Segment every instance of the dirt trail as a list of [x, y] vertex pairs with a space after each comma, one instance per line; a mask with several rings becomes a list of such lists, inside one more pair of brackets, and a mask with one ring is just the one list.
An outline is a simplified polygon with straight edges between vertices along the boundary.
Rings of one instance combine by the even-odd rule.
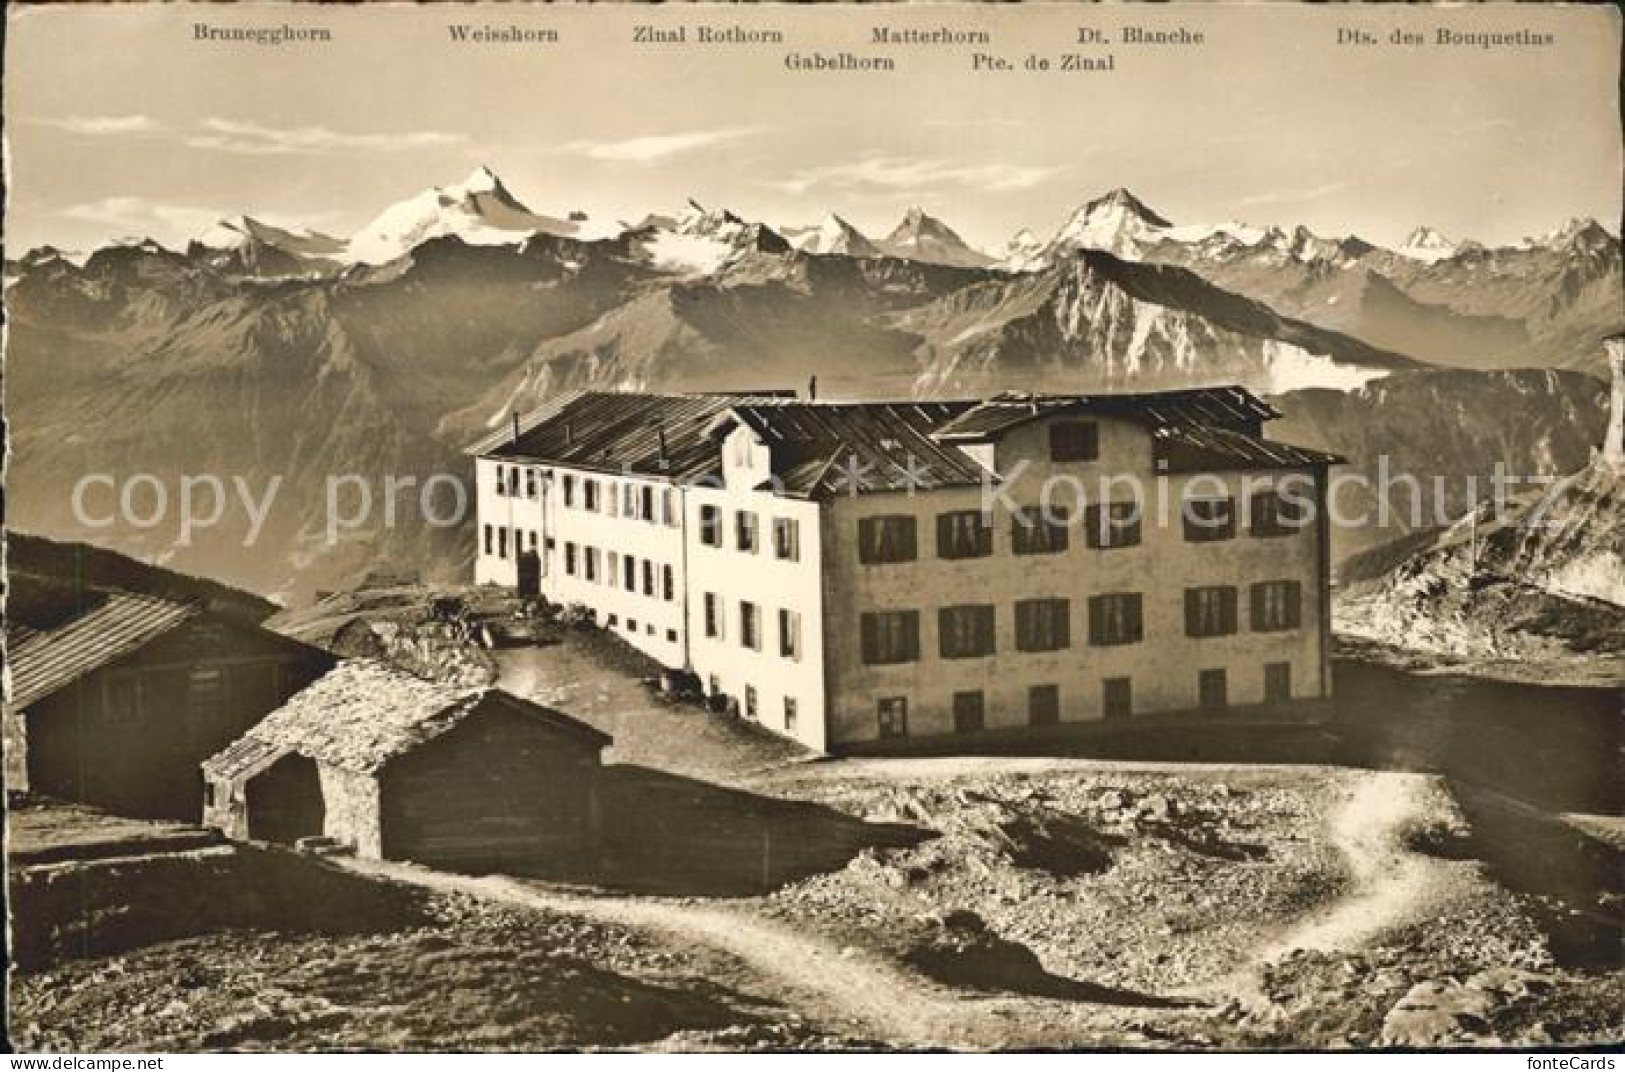
[[1330, 817], [1329, 834], [1334, 845], [1346, 856], [1352, 887], [1323, 913], [1294, 927], [1265, 950], [1260, 959], [1267, 961], [1294, 949], [1325, 951], [1355, 951], [1364, 947], [1385, 930], [1419, 917], [1448, 879], [1443, 861], [1408, 850], [1402, 839], [1407, 826], [1434, 818], [1451, 803], [1442, 795], [1436, 779], [1426, 775], [1385, 772], [1363, 772], [1348, 800]]
[[437, 890], [460, 892], [521, 906], [581, 916], [595, 921], [660, 932], [680, 945], [693, 944], [732, 955], [771, 987], [774, 996], [831, 1032], [872, 1038], [904, 1047], [988, 1048], [1014, 1044], [1010, 1020], [995, 1015], [984, 1000], [960, 996], [858, 949], [839, 947], [822, 939], [737, 910], [652, 899], [592, 897], [539, 888], [510, 878], [458, 876], [417, 867], [353, 860], [347, 866]]

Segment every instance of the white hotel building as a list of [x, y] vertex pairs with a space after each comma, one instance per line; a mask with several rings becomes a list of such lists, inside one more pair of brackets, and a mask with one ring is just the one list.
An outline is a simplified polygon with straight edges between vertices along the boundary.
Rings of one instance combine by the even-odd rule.
[[826, 403], [760, 396], [577, 393], [554, 401], [472, 447], [478, 486], [477, 582], [537, 590], [551, 602], [591, 607], [598, 622], [666, 667], [691, 673], [710, 697], [725, 697], [744, 716], [822, 752], [946, 748], [1163, 721], [1297, 717], [1330, 694], [1327, 471], [1339, 458], [1265, 439], [1261, 424], [1279, 414], [1245, 390], [1231, 387], [1136, 395], [1012, 396], [957, 403]]

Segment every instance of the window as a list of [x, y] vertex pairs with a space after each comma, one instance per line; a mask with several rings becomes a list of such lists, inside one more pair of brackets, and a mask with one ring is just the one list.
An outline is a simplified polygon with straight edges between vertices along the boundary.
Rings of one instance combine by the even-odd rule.
[[965, 605], [940, 608], [938, 613], [939, 653], [943, 659], [973, 658], [992, 654], [995, 649], [995, 607], [991, 605]]
[[1133, 502], [1123, 503], [1095, 504], [1088, 506], [1086, 532], [1089, 548], [1108, 549], [1138, 545], [1141, 540], [1141, 523], [1138, 504]]
[[654, 488], [650, 486], [643, 486], [640, 490], [640, 516], [642, 520], [652, 522], [656, 521], [655, 510]]
[[740, 601], [740, 609], [741, 645], [752, 650], [761, 650], [761, 633], [759, 608], [755, 603], [747, 601]]
[[1070, 646], [1069, 619], [1069, 601], [1065, 599], [1040, 598], [1015, 602], [1016, 645], [1018, 650], [1031, 652], [1060, 650]]
[[662, 566], [662, 593], [664, 600], [670, 602], [675, 600], [675, 592], [674, 571], [671, 565], [667, 564]]
[[859, 523], [859, 558], [863, 564], [883, 564], [913, 561], [917, 558], [915, 518], [904, 515], [887, 515], [861, 519]]
[[493, 553], [494, 530], [492, 525], [486, 524], [484, 527], [484, 553], [488, 555]]
[[678, 527], [680, 520], [676, 492], [674, 488], [667, 488], [662, 491], [662, 512], [664, 524], [668, 527]]
[[226, 694], [225, 670], [220, 669], [196, 669], [189, 671], [187, 680], [188, 696], [188, 706], [192, 712], [215, 712], [225, 700]]
[[954, 729], [956, 733], [967, 733], [979, 731], [985, 727], [985, 703], [983, 691], [954, 692], [952, 702]]
[[861, 646], [863, 662], [869, 665], [884, 665], [916, 661], [919, 656], [919, 616], [916, 610], [866, 613], [860, 617]]
[[1206, 711], [1222, 710], [1228, 707], [1227, 688], [1227, 672], [1223, 669], [1208, 669], [1199, 671], [1198, 690], [1199, 708]]
[[676, 643], [678, 640], [678, 632], [674, 629], [667, 629], [665, 635], [668, 643]]
[[617, 583], [619, 566], [619, 555], [613, 551], [608, 553], [608, 566], [605, 577], [605, 583], [612, 587]]
[[799, 613], [788, 609], [779, 609], [778, 616], [781, 657], [799, 660], [802, 654], [801, 639], [801, 621]]
[[622, 557], [623, 571], [623, 585], [626, 591], [635, 592], [636, 588], [637, 560], [630, 554]]
[[937, 519], [937, 552], [940, 559], [963, 559], [988, 556], [992, 550], [992, 524], [979, 510], [966, 510], [938, 514]]
[[529, 543], [531, 551], [536, 551], [538, 547], [538, 534], [536, 530], [531, 530], [529, 536]]
[[702, 544], [713, 547], [722, 547], [722, 523], [720, 506], [705, 504], [700, 507], [700, 539]]
[[503, 496], [507, 494], [505, 482], [505, 467], [502, 465], [497, 465], [495, 471], [495, 494], [499, 496]]
[[114, 723], [127, 723], [135, 721], [139, 714], [140, 678], [136, 673], [122, 672], [113, 672], [107, 677], [106, 706], [107, 721]]
[[605, 501], [607, 515], [613, 517], [619, 516], [620, 511], [619, 486], [613, 482], [607, 482], [606, 487]]
[[600, 551], [596, 548], [589, 547], [585, 549], [585, 580], [590, 581], [597, 581], [599, 572]]
[[1060, 421], [1051, 425], [1049, 431], [1050, 459], [1054, 462], [1094, 461], [1099, 457], [1099, 443], [1098, 426], [1095, 422], [1083, 421]]
[[565, 507], [569, 508], [574, 506], [575, 494], [575, 477], [571, 474], [566, 474], [562, 476], [561, 487], [562, 502]]
[[537, 499], [537, 475], [535, 470], [531, 469], [526, 469], [524, 473], [525, 481], [525, 496], [530, 499]]
[[572, 542], [566, 542], [564, 549], [564, 562], [566, 574], [572, 576], [576, 574], [577, 568], [577, 545]]
[[498, 543], [498, 557], [507, 558], [508, 530], [506, 527], [499, 527], [497, 531]]
[[1250, 532], [1253, 537], [1268, 538], [1293, 535], [1306, 525], [1306, 519], [1302, 501], [1286, 497], [1276, 491], [1266, 491], [1255, 494], [1251, 499]]
[[757, 689], [752, 685], [747, 685], [745, 689], [745, 717], [754, 721], [759, 719], [759, 701]]
[[775, 518], [773, 526], [775, 557], [781, 560], [798, 561], [800, 557], [799, 550], [799, 523], [796, 519]]
[[1103, 697], [1103, 715], [1106, 720], [1119, 720], [1132, 717], [1132, 680], [1127, 677], [1105, 678], [1102, 683]]
[[785, 697], [783, 703], [784, 729], [788, 732], [796, 732], [798, 720], [798, 701], [791, 697]]
[[1035, 726], [1056, 725], [1060, 720], [1060, 707], [1058, 686], [1053, 684], [1031, 686], [1028, 691], [1028, 714], [1029, 724]]
[[1250, 624], [1253, 631], [1260, 632], [1284, 631], [1299, 628], [1301, 624], [1302, 587], [1300, 582], [1289, 580], [1280, 580], [1253, 584], [1250, 590]]
[[1110, 593], [1091, 597], [1088, 601], [1089, 644], [1097, 646], [1108, 646], [1137, 643], [1143, 638], [1142, 596], [1137, 593]]
[[736, 511], [736, 547], [738, 551], [753, 553], [758, 550], [758, 522], [757, 515], [750, 511]]
[[626, 631], [635, 633], [638, 628], [638, 623], [636, 620], [628, 618], [625, 624]]
[[1199, 638], [1234, 634], [1237, 630], [1237, 595], [1235, 587], [1223, 586], [1186, 589], [1185, 600], [1186, 634], [1191, 637]]
[[622, 514], [629, 519], [639, 519], [639, 489], [630, 482], [622, 486]]
[[1025, 555], [1057, 553], [1067, 551], [1069, 544], [1068, 527], [1063, 519], [1053, 516], [1046, 518], [1042, 510], [1035, 508], [1027, 508], [1015, 512], [1012, 519], [1012, 549], [1014, 554]]
[[879, 700], [877, 706], [878, 730], [881, 740], [907, 737], [907, 721], [908, 703], [905, 697], [890, 697]]
[[1273, 662], [1264, 665], [1264, 698], [1266, 702], [1283, 702], [1291, 699], [1291, 664], [1287, 662]]
[[600, 487], [598, 481], [586, 478], [583, 482], [583, 501], [584, 509], [595, 512], [600, 509]]
[[1228, 498], [1215, 499], [1195, 499], [1184, 501], [1182, 513], [1184, 538], [1186, 542], [1214, 542], [1231, 539], [1235, 534], [1234, 501]]
[[704, 635], [708, 638], [722, 638], [722, 619], [718, 597], [713, 593], [705, 593], [703, 599], [703, 609]]

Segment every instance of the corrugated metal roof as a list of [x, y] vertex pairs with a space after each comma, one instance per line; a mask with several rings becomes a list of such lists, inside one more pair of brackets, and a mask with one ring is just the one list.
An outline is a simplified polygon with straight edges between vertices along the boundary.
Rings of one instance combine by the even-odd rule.
[[1233, 428], [1211, 427], [1186, 424], [1165, 426], [1151, 431], [1161, 471], [1184, 473], [1233, 469], [1299, 468], [1342, 463], [1346, 460], [1337, 455], [1274, 441]]
[[996, 397], [971, 409], [939, 430], [937, 437], [953, 444], [993, 440], [1021, 425], [1041, 417], [1064, 415], [1115, 417], [1136, 421], [1151, 431], [1162, 472], [1186, 472], [1228, 469], [1283, 468], [1338, 464], [1345, 460], [1336, 455], [1268, 440], [1261, 433], [1262, 423], [1282, 415], [1273, 407], [1240, 385], [1159, 392], [1065, 396], [1011, 395]]
[[1066, 414], [1113, 416], [1139, 420], [1154, 427], [1178, 423], [1247, 427], [1281, 416], [1277, 410], [1241, 386], [1229, 386], [1143, 393], [1115, 393], [1092, 395], [1001, 395], [975, 406], [939, 430], [938, 437], [951, 441], [974, 441], [992, 439], [1039, 417]]
[[733, 411], [771, 448], [775, 475], [785, 494], [804, 497], [888, 491], [924, 491], [943, 487], [978, 486], [987, 475], [980, 465], [957, 447], [938, 442], [932, 434], [973, 404], [958, 402], [882, 403], [751, 403], [734, 406]]
[[739, 396], [697, 395], [691, 396], [578, 391], [521, 417], [519, 439], [515, 442], [510, 428], [487, 437], [469, 449], [470, 453], [485, 456], [528, 459], [608, 472], [622, 472], [681, 481], [703, 478], [716, 472], [719, 460], [718, 444], [706, 434], [712, 420], [742, 400]]
[[15, 634], [16, 639], [8, 644], [7, 667], [10, 689], [8, 704], [15, 708], [25, 708], [45, 698], [82, 676], [136, 650], [201, 612], [200, 605], [173, 601], [133, 593], [113, 592], [99, 605], [57, 628]]
[[488, 699], [497, 698], [558, 729], [585, 738], [602, 747], [612, 743], [608, 736], [559, 712], [525, 701], [502, 690], [449, 685], [424, 679], [373, 660], [359, 659], [345, 662], [299, 692], [248, 731], [246, 735], [203, 763], [205, 774], [233, 779], [254, 775], [285, 755], [295, 753], [357, 773], [375, 773], [394, 757], [402, 755], [450, 730]]

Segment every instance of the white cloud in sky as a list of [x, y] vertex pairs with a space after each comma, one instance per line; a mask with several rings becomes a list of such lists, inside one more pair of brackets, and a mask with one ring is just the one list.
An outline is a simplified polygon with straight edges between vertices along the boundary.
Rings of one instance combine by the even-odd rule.
[[314, 154], [351, 151], [370, 152], [396, 152], [448, 146], [467, 141], [464, 135], [433, 131], [405, 132], [342, 132], [319, 126], [281, 128], [218, 118], [208, 118], [201, 123], [197, 132], [182, 139], [188, 147], [251, 155]]
[[1355, 185], [1351, 179], [1306, 188], [1286, 189], [1264, 192], [1244, 197], [1235, 203], [1241, 207], [1255, 207], [1282, 204], [1298, 204], [1311, 201], [1344, 191]]
[[103, 225], [113, 233], [174, 240], [197, 234], [228, 214], [212, 208], [169, 204], [133, 196], [112, 196], [93, 201], [75, 204], [60, 210], [60, 215], [73, 220]]
[[610, 141], [576, 141], [564, 144], [563, 150], [595, 159], [618, 162], [647, 163], [759, 134], [758, 128], [739, 127], [642, 136]]
[[103, 136], [151, 133], [164, 129], [162, 124], [144, 115], [125, 115], [121, 116], [72, 116], [35, 121], [40, 125], [62, 130], [71, 134], [87, 136]]
[[814, 189], [853, 190], [863, 189], [928, 191], [933, 188], [950, 187], [987, 192], [1003, 192], [1032, 189], [1063, 171], [1062, 167], [1028, 166], [1003, 163], [963, 164], [940, 159], [873, 155], [856, 162], [805, 169], [769, 185], [794, 195], [800, 195]]

